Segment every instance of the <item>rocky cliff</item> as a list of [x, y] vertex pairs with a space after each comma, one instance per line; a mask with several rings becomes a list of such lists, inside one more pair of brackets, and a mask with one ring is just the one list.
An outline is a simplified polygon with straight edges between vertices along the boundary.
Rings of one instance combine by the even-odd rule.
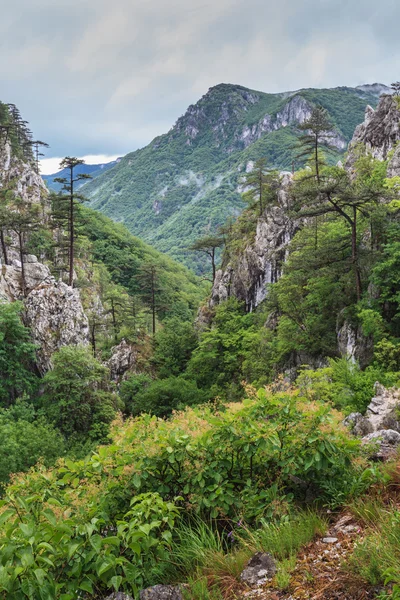
[[[244, 302], [248, 310], [253, 310], [265, 299], [268, 292], [268, 285], [277, 281], [281, 274], [282, 265], [285, 260], [292, 237], [301, 223], [295, 222], [288, 216], [288, 209], [292, 176], [286, 173], [282, 178], [278, 206], [267, 209], [262, 217], [258, 219], [254, 240], [245, 247], [242, 252], [217, 272], [208, 306], [212, 308], [232, 296]], [[345, 166], [349, 171], [353, 171], [355, 162], [360, 152], [368, 152], [379, 160], [389, 159], [388, 168], [388, 177], [400, 175], [400, 111], [398, 99], [388, 94], [383, 94], [375, 111], [371, 106], [367, 106], [364, 122], [357, 127], [351, 142]], [[370, 362], [373, 349], [372, 340], [364, 337], [360, 329], [343, 320], [338, 326], [337, 332], [339, 353], [359, 362], [363, 367]]]
[[319, 89], [306, 89], [276, 94], [269, 94], [236, 85], [220, 84], [212, 88], [197, 102], [189, 107], [169, 132], [156, 138], [146, 147], [126, 156], [115, 166], [84, 186], [84, 192], [90, 199], [92, 206], [118, 221], [122, 221], [131, 231], [157, 248], [172, 255], [199, 273], [204, 273], [209, 266], [202, 254], [187, 251], [195, 240], [214, 231], [230, 217], [238, 215], [244, 207], [237, 185], [247, 164], [263, 156], [267, 158], [270, 166], [279, 170], [291, 170], [293, 161], [299, 163], [294, 147], [297, 137], [297, 126], [309, 116], [313, 106], [320, 103], [327, 109], [335, 127], [335, 136], [330, 140], [336, 147], [338, 157], [344, 152], [357, 124], [362, 120], [367, 103], [375, 107], [377, 100], [376, 90], [349, 88]]
[[[379, 160], [386, 160], [389, 154], [396, 146], [400, 139], [400, 106], [397, 98], [390, 95], [383, 95], [375, 111], [371, 106], [367, 106], [365, 113], [365, 120], [356, 129], [353, 137], [349, 146], [349, 152], [346, 164], [347, 168], [352, 169], [354, 165], [354, 161], [357, 147], [361, 146]], [[388, 175], [393, 177], [393, 165]]]
[[[7, 265], [0, 252], [0, 301], [11, 302], [19, 300], [24, 303], [24, 320], [31, 331], [32, 339], [37, 345], [37, 368], [43, 375], [51, 366], [51, 355], [63, 345], [88, 344], [89, 336], [88, 321], [83, 309], [78, 289], [73, 289], [62, 282], [57, 282], [51, 273], [49, 267], [41, 262], [33, 255], [24, 255], [25, 290], [22, 285], [22, 267], [19, 254], [15, 248], [15, 240], [12, 232], [5, 232], [9, 242]], [[39, 203], [42, 207], [43, 222], [45, 222], [48, 209], [48, 193], [45, 185], [31, 164], [13, 154], [11, 146], [8, 142], [0, 145], [0, 188], [11, 190], [26, 203]]]
[[276, 282], [280, 276], [282, 264], [284, 262], [288, 246], [299, 224], [291, 219], [288, 215], [288, 211], [290, 199], [289, 190], [292, 178], [291, 174], [284, 174], [281, 179], [281, 187], [278, 194], [278, 204], [265, 210], [264, 215], [258, 220], [254, 242], [246, 247], [234, 264], [230, 263], [223, 269], [217, 271], [210, 299], [210, 308], [232, 296], [244, 302], [249, 312], [257, 307], [266, 297], [268, 284]]

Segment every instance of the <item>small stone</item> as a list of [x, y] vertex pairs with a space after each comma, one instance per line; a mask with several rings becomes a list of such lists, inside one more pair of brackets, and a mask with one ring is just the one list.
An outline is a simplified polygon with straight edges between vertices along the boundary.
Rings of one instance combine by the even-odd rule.
[[322, 542], [328, 544], [333, 544], [337, 542], [338, 542], [338, 538], [334, 537], [326, 537], [322, 539]]
[[178, 585], [157, 585], [140, 591], [140, 600], [183, 600], [182, 587], [184, 586]]
[[240, 576], [241, 581], [251, 586], [257, 586], [263, 584], [269, 579], [273, 578], [277, 569], [276, 564], [271, 554], [259, 552], [252, 557], [243, 571]]

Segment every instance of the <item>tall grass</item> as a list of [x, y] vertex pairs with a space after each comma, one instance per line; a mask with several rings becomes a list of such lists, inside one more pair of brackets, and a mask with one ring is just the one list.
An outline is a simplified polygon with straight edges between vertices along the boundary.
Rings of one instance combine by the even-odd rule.
[[350, 568], [355, 571], [372, 585], [385, 584], [394, 584], [397, 589], [400, 584], [400, 511], [377, 501], [367, 500], [363, 502], [358, 502], [356, 506], [351, 507], [353, 511], [367, 526], [367, 536], [356, 546], [349, 563]]
[[286, 589], [290, 581], [290, 574], [295, 565], [296, 555], [300, 548], [311, 541], [315, 535], [324, 533], [327, 528], [327, 521], [317, 514], [310, 511], [293, 515], [277, 525], [263, 521], [261, 527], [256, 530], [252, 530], [239, 525], [230, 534], [222, 533], [214, 523], [199, 520], [180, 525], [175, 532], [173, 545], [171, 549], [170, 562], [172, 571], [169, 575], [170, 579], [177, 581], [187, 580], [189, 588], [186, 592], [192, 600], [217, 600], [234, 597], [234, 590], [239, 584], [239, 576], [254, 553], [259, 551], [270, 552], [278, 562], [278, 571], [276, 577], [276, 585], [282, 589]]
[[262, 522], [262, 527], [256, 530], [251, 530], [247, 529], [241, 537], [241, 543], [250, 549], [254, 552], [261, 551], [268, 552], [278, 560], [283, 560], [297, 553], [301, 547], [307, 544], [313, 539], [315, 535], [321, 535], [326, 532], [328, 525], [326, 519], [314, 512], [308, 512], [298, 513], [292, 516], [287, 520], [277, 524], [266, 522]]

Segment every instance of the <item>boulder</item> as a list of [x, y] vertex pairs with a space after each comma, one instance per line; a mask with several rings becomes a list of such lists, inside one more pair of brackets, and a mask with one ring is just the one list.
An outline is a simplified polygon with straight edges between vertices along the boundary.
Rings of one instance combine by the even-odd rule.
[[133, 370], [137, 359], [137, 352], [133, 345], [129, 344], [124, 338], [118, 345], [112, 348], [112, 353], [111, 358], [107, 361], [107, 365], [110, 370], [112, 381], [121, 381], [126, 373]]
[[258, 586], [273, 578], [277, 570], [276, 564], [272, 556], [267, 553], [257, 552], [250, 560], [240, 576], [240, 580], [249, 585], [250, 586]]
[[360, 413], [356, 412], [353, 412], [344, 419], [343, 423], [346, 427], [350, 428], [353, 435], [359, 437], [363, 437], [370, 433], [372, 433], [374, 430], [372, 425], [367, 418]]
[[73, 288], [60, 281], [52, 284], [44, 284], [31, 291], [25, 300], [25, 323], [30, 328], [33, 341], [38, 346], [37, 353], [37, 367], [42, 374], [46, 373], [52, 366], [51, 355], [61, 347], [67, 345], [87, 345], [89, 341], [89, 331], [88, 320], [84, 312], [78, 290]]
[[372, 445], [375, 447], [369, 457], [373, 460], [386, 460], [396, 454], [396, 450], [400, 443], [400, 434], [396, 431], [388, 429], [389, 430], [382, 430], [371, 433], [362, 438], [362, 445]]
[[400, 409], [400, 390], [395, 388], [387, 389], [379, 383], [375, 383], [375, 394], [367, 408], [366, 417], [368, 420], [372, 427], [372, 431], [378, 431], [388, 429], [400, 432], [400, 422], [398, 410]]
[[182, 591], [184, 586], [178, 585], [157, 585], [140, 591], [140, 600], [183, 600], [184, 598]]

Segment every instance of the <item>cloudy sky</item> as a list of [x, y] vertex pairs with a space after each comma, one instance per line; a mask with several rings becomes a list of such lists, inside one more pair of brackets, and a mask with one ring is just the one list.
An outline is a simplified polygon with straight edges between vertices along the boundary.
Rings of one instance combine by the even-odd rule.
[[102, 155], [101, 162], [111, 156], [122, 155], [146, 144], [154, 137], [168, 130], [189, 105], [195, 102], [212, 86], [221, 82], [236, 83], [255, 89], [274, 92], [310, 87], [350, 86], [378, 81], [385, 83], [400, 79], [400, 44], [399, 40], [400, 4], [397, 0], [29, 0], [0, 0], [0, 100], [17, 104], [36, 135], [51, 145], [47, 157]]

